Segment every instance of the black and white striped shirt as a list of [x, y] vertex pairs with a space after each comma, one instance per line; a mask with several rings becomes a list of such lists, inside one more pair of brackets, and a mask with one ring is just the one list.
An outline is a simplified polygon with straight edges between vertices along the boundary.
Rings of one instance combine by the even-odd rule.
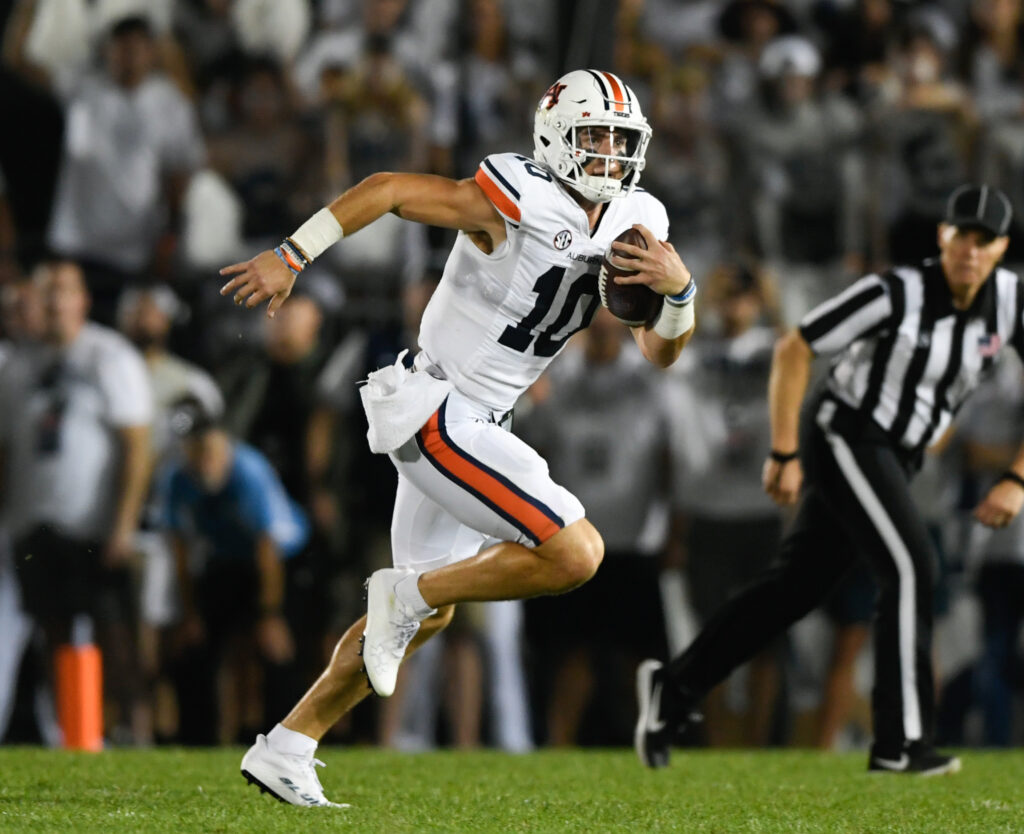
[[1024, 357], [1024, 287], [1016, 273], [998, 267], [979, 291], [969, 310], [956, 310], [939, 261], [935, 258], [916, 266], [898, 266], [881, 275], [866, 275], [842, 293], [809, 312], [800, 323], [800, 332], [815, 354], [841, 352], [832, 365], [827, 387], [837, 399], [874, 420], [900, 447], [918, 454], [943, 433], [960, 406], [991, 367], [996, 354], [1009, 343]]

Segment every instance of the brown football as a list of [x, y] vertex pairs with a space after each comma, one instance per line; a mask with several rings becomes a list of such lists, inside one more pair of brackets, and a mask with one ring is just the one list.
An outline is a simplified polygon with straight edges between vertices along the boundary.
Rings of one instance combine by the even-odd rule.
[[[645, 285], [639, 284], [618, 284], [613, 280], [616, 276], [627, 275], [632, 272], [618, 268], [608, 261], [609, 252], [602, 258], [598, 281], [600, 298], [603, 305], [622, 322], [630, 327], [647, 326], [653, 323], [662, 308], [663, 296], [655, 292]], [[647, 249], [647, 244], [642, 234], [634, 228], [628, 228], [616, 237], [616, 241]], [[622, 257], [631, 257], [623, 254]]]

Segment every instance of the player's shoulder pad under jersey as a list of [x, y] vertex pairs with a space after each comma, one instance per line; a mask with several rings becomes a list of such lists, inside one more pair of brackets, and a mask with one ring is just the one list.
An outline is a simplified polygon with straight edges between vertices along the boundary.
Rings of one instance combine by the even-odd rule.
[[475, 177], [477, 183], [502, 216], [516, 228], [528, 218], [530, 207], [535, 206], [544, 198], [544, 192], [559, 188], [555, 178], [544, 166], [525, 156], [513, 152], [489, 155], [480, 164]]
[[624, 198], [632, 204], [629, 208], [629, 216], [637, 218], [634, 222], [642, 224], [649, 228], [658, 240], [668, 240], [669, 222], [667, 211], [663, 203], [644, 189], [638, 188]]

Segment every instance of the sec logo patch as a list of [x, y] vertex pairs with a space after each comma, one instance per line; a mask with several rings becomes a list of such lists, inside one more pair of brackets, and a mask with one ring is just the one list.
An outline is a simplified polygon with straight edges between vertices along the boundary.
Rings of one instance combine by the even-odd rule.
[[553, 244], [555, 249], [560, 251], [566, 249], [571, 245], [572, 239], [572, 233], [568, 230], [562, 230], [554, 237]]

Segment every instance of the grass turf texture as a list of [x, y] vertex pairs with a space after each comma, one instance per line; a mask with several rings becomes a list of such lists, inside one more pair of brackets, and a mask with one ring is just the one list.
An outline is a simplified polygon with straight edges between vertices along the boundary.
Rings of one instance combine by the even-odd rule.
[[247, 785], [237, 770], [242, 750], [111, 751], [101, 754], [76, 754], [27, 748], [0, 748], [0, 832], [307, 832], [624, 832], [949, 832], [1024, 832], [1024, 752], [967, 752], [961, 774], [928, 778], [866, 773], [866, 755], [832, 755], [806, 751], [676, 752], [671, 768], [653, 773], [640, 768], [631, 751], [578, 751], [512, 756], [491, 752], [406, 755], [371, 749], [326, 749], [320, 753], [330, 766], [320, 771], [328, 798], [355, 806], [347, 810], [295, 808], [283, 805]]

